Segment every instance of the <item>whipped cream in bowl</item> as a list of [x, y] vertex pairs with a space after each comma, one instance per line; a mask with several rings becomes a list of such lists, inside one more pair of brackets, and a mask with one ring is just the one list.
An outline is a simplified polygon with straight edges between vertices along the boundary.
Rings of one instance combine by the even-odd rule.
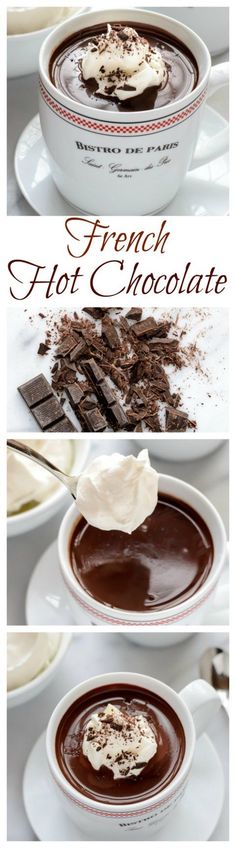
[[58, 633], [18, 632], [8, 632], [7, 639], [7, 706], [11, 707], [19, 705], [29, 700], [42, 691], [51, 680], [63, 659], [71, 639], [71, 635]]
[[112, 26], [108, 23], [107, 30], [89, 43], [82, 60], [81, 67], [82, 78], [86, 81], [90, 79], [95, 79], [97, 83], [96, 93], [108, 98], [114, 97], [121, 101], [127, 100], [141, 94], [147, 89], [154, 86], [163, 88], [167, 80], [168, 72], [166, 64], [159, 49], [151, 46], [146, 38], [138, 34], [136, 30], [129, 26]]
[[[32, 529], [48, 520], [64, 505], [69, 502], [69, 497], [64, 486], [52, 475], [34, 462], [14, 452], [9, 450], [7, 462], [7, 530], [9, 536], [17, 535]], [[87, 459], [89, 450], [89, 441], [83, 440], [43, 438], [39, 439], [20, 439], [23, 443], [33, 448], [66, 473], [77, 474], [82, 470]]]

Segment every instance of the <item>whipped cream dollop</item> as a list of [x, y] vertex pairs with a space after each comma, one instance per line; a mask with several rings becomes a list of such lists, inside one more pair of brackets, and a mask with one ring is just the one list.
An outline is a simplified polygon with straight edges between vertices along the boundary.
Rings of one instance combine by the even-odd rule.
[[103, 712], [93, 713], [85, 728], [82, 745], [83, 752], [96, 772], [104, 766], [112, 771], [115, 779], [139, 776], [142, 771], [155, 754], [157, 750], [157, 743], [153, 726], [143, 713], [139, 712], [135, 713], [127, 712], [112, 704], [108, 704]]
[[7, 7], [7, 34], [12, 35], [28, 33], [52, 26], [59, 23], [68, 17], [72, 16], [77, 11], [76, 7], [58, 7], [28, 6], [20, 7]]
[[133, 28], [128, 26], [112, 27], [108, 24], [106, 33], [97, 36], [88, 45], [82, 61], [82, 75], [84, 80], [95, 79], [98, 85], [96, 93], [100, 94], [106, 97], [115, 97], [122, 101], [139, 95], [152, 86], [163, 87], [167, 79], [167, 68], [164, 60], [159, 50], [149, 44], [148, 40], [137, 33]]
[[126, 456], [116, 453], [109, 455], [102, 455], [93, 460], [83, 472], [79, 475], [77, 487], [76, 502], [80, 511], [89, 524], [103, 530], [119, 530], [131, 534], [154, 510], [157, 503], [158, 493], [158, 473], [151, 467], [147, 450], [143, 449], [136, 458], [132, 455]]
[[57, 653], [61, 639], [61, 635], [56, 633], [48, 634], [14, 632], [7, 635], [7, 689], [12, 690], [24, 685], [31, 681], [41, 673], [49, 664]]
[[[7, 509], [8, 515], [14, 514], [25, 508], [29, 508], [43, 502], [61, 486], [60, 482], [51, 474], [32, 461], [18, 454], [13, 451], [9, 450], [7, 460]], [[43, 439], [29, 440], [21, 439], [22, 443], [33, 448], [57, 466], [64, 472], [69, 473], [72, 466], [73, 458], [73, 448], [70, 440], [52, 440]]]

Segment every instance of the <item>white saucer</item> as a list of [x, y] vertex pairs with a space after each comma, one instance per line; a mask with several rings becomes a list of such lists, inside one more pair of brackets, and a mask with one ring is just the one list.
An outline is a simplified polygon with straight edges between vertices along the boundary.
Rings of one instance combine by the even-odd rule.
[[[221, 813], [224, 799], [224, 778], [221, 763], [215, 749], [208, 736], [204, 734], [197, 743], [192, 772], [186, 792], [174, 815], [166, 825], [149, 841], [207, 841], [214, 831]], [[83, 833], [79, 831], [63, 810], [53, 789], [46, 759], [45, 744], [45, 733], [43, 733], [36, 743], [30, 754], [25, 769], [23, 781], [23, 795], [26, 812], [32, 828], [40, 841], [74, 841], [79, 840], [90, 841]]]
[[[61, 575], [58, 556], [57, 543], [55, 540], [46, 550], [38, 562], [33, 572], [27, 589], [25, 613], [27, 625], [73, 625], [75, 624], [66, 595], [63, 581]], [[228, 624], [227, 610], [222, 610], [223, 616], [218, 606], [214, 608], [213, 602], [212, 607], [208, 614], [206, 624]], [[220, 582], [223, 588], [227, 582], [227, 564], [223, 571]], [[80, 624], [84, 624], [84, 620]]]
[[[28, 202], [39, 215], [74, 215], [75, 207], [71, 205], [61, 196], [52, 180], [38, 115], [36, 115], [23, 131], [18, 141], [15, 153], [15, 168], [16, 178], [22, 193]], [[207, 165], [188, 173], [184, 183], [176, 198], [165, 208], [165, 214], [184, 216], [226, 215], [228, 211], [229, 156], [225, 155]], [[225, 119], [216, 111], [208, 106], [204, 106], [204, 111], [199, 139], [199, 143], [205, 143], [228, 125]], [[83, 210], [76, 209], [78, 214]]]

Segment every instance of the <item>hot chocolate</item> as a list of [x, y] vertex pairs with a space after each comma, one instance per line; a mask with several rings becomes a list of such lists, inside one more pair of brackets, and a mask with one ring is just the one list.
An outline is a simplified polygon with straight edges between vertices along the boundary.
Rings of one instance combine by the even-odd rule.
[[171, 607], [191, 597], [205, 581], [211, 569], [214, 552], [211, 534], [203, 519], [188, 504], [161, 493], [155, 510], [131, 535], [118, 531], [103, 531], [89, 525], [85, 519], [81, 518], [74, 529], [70, 544], [70, 560], [74, 575], [86, 592], [98, 601], [108, 606], [120, 609], [147, 613]]
[[72, 99], [86, 106], [113, 111], [142, 111], [164, 106], [183, 97], [195, 88], [198, 78], [198, 70], [194, 57], [185, 45], [166, 32], [146, 24], [134, 24], [130, 22], [115, 22], [112, 26], [103, 24], [88, 28], [75, 33], [58, 45], [51, 58], [49, 72], [52, 83]]
[[77, 699], [66, 712], [60, 722], [56, 736], [56, 755], [61, 771], [72, 786], [80, 792], [95, 801], [122, 804], [144, 800], [163, 790], [173, 779], [181, 765], [185, 751], [185, 734], [181, 723], [176, 713], [168, 703], [159, 696], [143, 688], [124, 684], [112, 684], [92, 691]]

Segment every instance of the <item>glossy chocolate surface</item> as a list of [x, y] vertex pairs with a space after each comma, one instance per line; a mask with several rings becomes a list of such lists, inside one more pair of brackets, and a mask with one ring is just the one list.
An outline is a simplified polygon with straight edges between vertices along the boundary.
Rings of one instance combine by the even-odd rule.
[[[181, 766], [185, 751], [185, 734], [181, 723], [175, 711], [162, 698], [143, 688], [121, 684], [112, 684], [93, 690], [75, 701], [61, 719], [56, 736], [56, 756], [62, 772], [71, 785], [83, 794], [94, 800], [110, 803], [129, 803], [144, 800], [159, 792], [171, 782]], [[128, 712], [142, 712], [153, 727], [158, 745], [156, 753], [143, 769], [138, 777], [114, 779], [112, 771], [104, 766], [96, 772], [82, 752], [83, 731], [92, 713], [102, 711], [109, 702]]]
[[70, 545], [70, 557], [73, 573], [81, 585], [89, 595], [106, 605], [123, 610], [150, 612], [174, 606], [192, 596], [206, 580], [213, 562], [213, 544], [210, 532], [203, 519], [189, 505], [159, 493], [158, 503], [152, 515], [148, 517], [142, 525], [130, 535], [117, 531], [101, 531], [88, 524], [84, 518], [79, 521], [73, 532]]
[[97, 35], [106, 31], [106, 24], [94, 26], [75, 33], [59, 45], [52, 55], [49, 66], [49, 73], [51, 80], [57, 89], [68, 95], [72, 100], [97, 109], [104, 109], [108, 111], [130, 112], [148, 110], [166, 105], [185, 96], [195, 88], [198, 78], [198, 71], [196, 62], [192, 54], [184, 44], [165, 32], [149, 25], [141, 25], [130, 22], [120, 22], [121, 25], [130, 26], [149, 41], [151, 47], [155, 46], [159, 49], [167, 65], [168, 73], [168, 79], [163, 87], [151, 87], [139, 95], [122, 102], [116, 98], [100, 96], [95, 93], [97, 86], [96, 80], [91, 79], [84, 82], [81, 72], [81, 62], [86, 46]]

